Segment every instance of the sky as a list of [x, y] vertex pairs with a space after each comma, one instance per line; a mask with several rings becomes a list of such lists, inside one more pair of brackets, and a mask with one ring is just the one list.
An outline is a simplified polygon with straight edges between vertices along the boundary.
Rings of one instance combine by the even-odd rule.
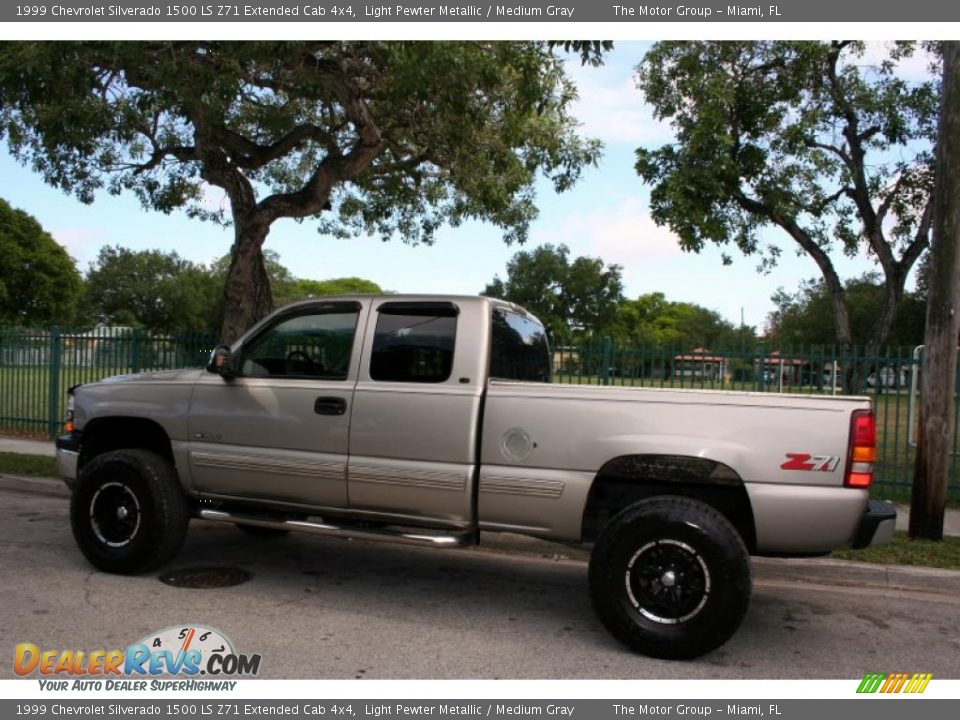
[[[504, 277], [507, 263], [515, 252], [547, 243], [568, 245], [573, 257], [585, 255], [622, 265], [625, 295], [632, 298], [649, 292], [663, 292], [670, 301], [693, 302], [716, 311], [735, 325], [742, 321], [762, 331], [773, 305], [770, 299], [779, 287], [794, 292], [801, 281], [819, 276], [816, 266], [807, 256], [797, 256], [788, 242], [774, 230], [765, 236], [785, 248], [777, 268], [765, 275], [757, 271], [758, 260], [731, 252], [733, 265], [723, 266], [720, 250], [712, 246], [697, 254], [683, 253], [668, 228], [657, 226], [649, 216], [649, 187], [643, 185], [633, 167], [637, 147], [655, 148], [671, 140], [670, 128], [655, 120], [635, 85], [634, 71], [649, 43], [618, 41], [601, 68], [583, 67], [573, 57], [567, 65], [580, 93], [572, 113], [582, 124], [581, 133], [604, 141], [604, 154], [597, 167], [587, 169], [573, 189], [558, 195], [547, 181], [538, 183], [537, 204], [540, 210], [525, 247], [504, 245], [499, 229], [479, 222], [441, 230], [433, 246], [411, 246], [397, 239], [386, 243], [374, 238], [335, 239], [319, 235], [314, 225], [283, 219], [275, 223], [266, 244], [297, 277], [315, 279], [354, 276], [370, 279], [384, 288], [398, 292], [454, 294], [477, 294], [497, 275]], [[167, 215], [143, 209], [133, 195], [114, 197], [104, 192], [89, 206], [43, 183], [39, 175], [17, 163], [0, 143], [0, 197], [35, 216], [85, 271], [102, 245], [119, 245], [130, 248], [172, 250], [191, 261], [207, 263], [229, 252], [233, 231], [187, 217], [182, 211]], [[837, 269], [845, 279], [876, 268], [870, 259], [864, 257], [836, 259]], [[212, 187], [209, 201], [227, 203], [221, 192]], [[910, 70], [915, 75], [926, 71], [920, 61]]]

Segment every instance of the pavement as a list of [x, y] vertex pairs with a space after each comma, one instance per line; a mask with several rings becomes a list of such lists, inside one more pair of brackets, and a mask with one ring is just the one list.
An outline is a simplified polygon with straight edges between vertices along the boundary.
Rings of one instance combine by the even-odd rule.
[[16, 437], [0, 436], [0, 452], [41, 456], [55, 457], [56, 453], [53, 441], [43, 441], [20, 438]]
[[[740, 629], [726, 645], [693, 662], [666, 662], [624, 652], [595, 618], [587, 590], [589, 550], [510, 534], [482, 533], [480, 546], [450, 551], [320, 538], [298, 533], [271, 542], [249, 537], [217, 523], [193, 521], [182, 551], [163, 572], [211, 567], [239, 568], [252, 578], [240, 588], [186, 589], [165, 585], [157, 574], [123, 577], [93, 571], [77, 551], [68, 525], [69, 492], [59, 480], [0, 475], [0, 564], [5, 572], [0, 601], [0, 647], [29, 639], [43, 647], [56, 647], [67, 638], [74, 647], [121, 647], [160, 628], [195, 622], [223, 630], [243, 650], [263, 654], [265, 678], [624, 678], [856, 678], [881, 658], [895, 658], [899, 666], [923, 668], [939, 677], [960, 677], [960, 633], [955, 622], [960, 605], [960, 571], [834, 560], [753, 558], [751, 608]], [[0, 667], [0, 679], [11, 671]]]
[[[793, 559], [753, 558], [754, 565], [765, 576], [788, 582], [823, 583], [833, 585], [942, 593], [946, 591], [960, 598], [960, 572], [919, 567], [863, 563], [825, 558]], [[482, 533], [481, 548], [508, 554], [516, 554], [563, 560], [586, 560], [590, 553], [583, 548], [563, 545], [507, 533]], [[30, 492], [67, 496], [67, 490], [60, 481], [52, 478], [30, 478], [0, 474], [0, 489], [21, 488]], [[55, 456], [54, 442], [0, 436], [0, 452], [48, 456]], [[946, 536], [960, 537], [960, 509], [948, 508], [945, 515], [944, 532]], [[897, 505], [897, 530], [906, 530], [909, 522], [909, 506]]]

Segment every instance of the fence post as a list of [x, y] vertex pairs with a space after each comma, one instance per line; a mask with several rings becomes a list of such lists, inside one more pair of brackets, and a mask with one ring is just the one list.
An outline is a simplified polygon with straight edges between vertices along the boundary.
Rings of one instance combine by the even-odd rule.
[[609, 336], [605, 336], [602, 341], [602, 355], [601, 378], [602, 385], [610, 385], [610, 377], [613, 358], [612, 357], [612, 341]]
[[141, 329], [138, 327], [134, 327], [132, 331], [131, 365], [131, 371], [134, 375], [140, 372], [140, 351]]
[[762, 342], [759, 346], [759, 357], [758, 368], [755, 372], [755, 381], [758, 387], [758, 391], [764, 392], [766, 388], [766, 374], [767, 370], [766, 355], [766, 347]]
[[51, 327], [50, 342], [48, 397], [48, 436], [53, 439], [57, 434], [60, 424], [59, 410], [60, 390], [61, 342], [59, 325]]

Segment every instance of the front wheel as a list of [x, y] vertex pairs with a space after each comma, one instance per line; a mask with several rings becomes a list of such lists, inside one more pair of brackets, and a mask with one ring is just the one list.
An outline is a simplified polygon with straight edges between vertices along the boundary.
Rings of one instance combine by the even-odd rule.
[[649, 656], [673, 659], [691, 659], [721, 646], [738, 628], [748, 607], [751, 590], [749, 555], [738, 532], [721, 513], [701, 501], [681, 496], [660, 496], [638, 502], [615, 515], [600, 534], [591, 556], [589, 577], [592, 600], [601, 621], [615, 637], [631, 648]]
[[167, 460], [152, 452], [136, 449], [124, 449], [105, 453], [94, 458], [83, 468], [71, 500], [70, 516], [73, 534], [79, 548], [91, 564], [103, 571], [120, 574], [133, 574], [151, 570], [173, 558], [181, 547], [189, 521], [189, 511], [174, 470]]

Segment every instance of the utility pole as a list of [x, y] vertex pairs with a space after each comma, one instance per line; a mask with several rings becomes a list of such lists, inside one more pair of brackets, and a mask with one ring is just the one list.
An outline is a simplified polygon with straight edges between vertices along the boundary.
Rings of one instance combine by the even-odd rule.
[[923, 376], [919, 431], [913, 483], [909, 529], [910, 537], [942, 541], [947, 481], [953, 447], [955, 387], [960, 303], [960, 172], [956, 172], [960, 165], [960, 42], [943, 42], [943, 75], [936, 158], [929, 287], [927, 306]]

